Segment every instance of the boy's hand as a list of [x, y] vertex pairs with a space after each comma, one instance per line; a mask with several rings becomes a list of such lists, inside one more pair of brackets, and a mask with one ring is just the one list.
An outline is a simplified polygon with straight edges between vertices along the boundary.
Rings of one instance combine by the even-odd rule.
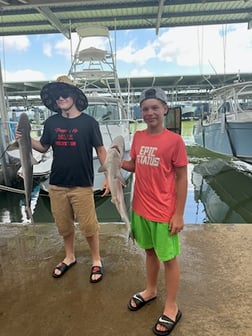
[[15, 136], [16, 140], [19, 140], [22, 136], [22, 132], [21, 132], [17, 130], [15, 132]]
[[173, 235], [182, 231], [184, 227], [184, 220], [182, 215], [180, 215], [174, 214], [170, 221], [169, 226], [170, 234]]
[[101, 188], [100, 188], [103, 192], [101, 196], [103, 197], [109, 194], [110, 190], [108, 181], [107, 177], [106, 177], [103, 184]]

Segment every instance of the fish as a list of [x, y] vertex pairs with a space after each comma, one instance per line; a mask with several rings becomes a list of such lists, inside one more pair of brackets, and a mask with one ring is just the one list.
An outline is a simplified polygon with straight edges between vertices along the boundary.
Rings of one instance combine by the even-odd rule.
[[124, 156], [125, 150], [125, 144], [123, 136], [119, 135], [113, 139], [111, 144], [107, 151], [106, 159], [103, 165], [99, 167], [98, 172], [107, 172], [108, 181], [110, 189], [111, 201], [115, 206], [121, 218], [125, 222], [128, 232], [128, 237], [134, 240], [133, 235], [130, 228], [130, 221], [127, 213], [125, 201], [124, 197], [123, 188], [127, 185], [121, 173], [121, 162]]
[[[21, 175], [23, 179], [24, 184], [25, 204], [25, 209], [27, 218], [31, 220], [32, 224], [34, 224], [34, 221], [31, 208], [31, 196], [33, 184], [33, 165], [38, 163], [36, 159], [32, 156], [32, 146], [30, 134], [31, 128], [30, 122], [28, 117], [26, 113], [21, 113], [17, 127], [17, 131], [21, 132], [22, 136], [16, 140], [16, 144], [18, 147], [20, 155], [20, 161], [22, 170]], [[13, 143], [8, 149], [10, 150], [15, 147]]]

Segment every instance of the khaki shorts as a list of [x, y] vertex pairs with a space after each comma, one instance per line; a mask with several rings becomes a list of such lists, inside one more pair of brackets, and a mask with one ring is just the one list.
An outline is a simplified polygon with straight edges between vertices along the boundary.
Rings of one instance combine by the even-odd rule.
[[169, 228], [169, 223], [165, 223], [157, 222], [150, 221], [140, 216], [133, 211], [132, 210], [131, 219], [131, 228], [133, 235], [137, 242], [139, 246], [144, 249], [154, 249], [159, 260], [162, 261], [166, 261], [170, 260], [174, 258], [180, 254], [180, 245], [179, 238], [178, 234], [170, 235]]
[[85, 237], [89, 237], [94, 235], [98, 230], [99, 226], [96, 214], [93, 191], [93, 187], [62, 187], [53, 185], [49, 185], [49, 191], [51, 206], [52, 213], [54, 217], [58, 230], [59, 234], [65, 237], [73, 233], [74, 231], [74, 221], [77, 221], [79, 223], [81, 232]]

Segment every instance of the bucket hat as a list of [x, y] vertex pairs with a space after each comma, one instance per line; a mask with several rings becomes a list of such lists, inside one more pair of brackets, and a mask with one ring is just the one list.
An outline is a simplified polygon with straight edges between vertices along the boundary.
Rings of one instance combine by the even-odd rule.
[[43, 103], [49, 110], [59, 113], [61, 113], [61, 109], [57, 106], [56, 99], [61, 95], [65, 96], [68, 94], [73, 94], [75, 97], [75, 104], [78, 110], [82, 111], [86, 109], [88, 105], [88, 101], [86, 96], [81, 89], [78, 88], [68, 76], [62, 75], [57, 78], [55, 82], [51, 82], [47, 84], [41, 89], [40, 96]]
[[166, 104], [167, 104], [167, 97], [164, 91], [160, 88], [155, 88], [151, 87], [143, 91], [140, 96], [139, 100], [140, 106], [144, 100], [151, 99], [157, 99], [161, 101]]

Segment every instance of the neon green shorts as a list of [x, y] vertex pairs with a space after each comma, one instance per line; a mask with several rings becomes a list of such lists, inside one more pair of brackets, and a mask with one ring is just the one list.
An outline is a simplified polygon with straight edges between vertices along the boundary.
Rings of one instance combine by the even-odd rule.
[[133, 211], [132, 210], [131, 217], [131, 229], [135, 239], [140, 247], [144, 249], [149, 249], [153, 248], [155, 251], [157, 256], [160, 261], [167, 261], [172, 259], [180, 254], [180, 245], [178, 233], [171, 236], [169, 232], [169, 224], [167, 223], [156, 222], [150, 221], [140, 216]]

